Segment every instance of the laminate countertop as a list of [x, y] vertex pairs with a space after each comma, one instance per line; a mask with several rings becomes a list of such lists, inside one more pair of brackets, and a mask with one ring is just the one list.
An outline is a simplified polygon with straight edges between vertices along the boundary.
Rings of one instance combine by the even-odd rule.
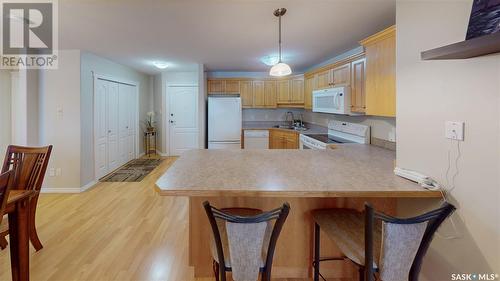
[[259, 197], [441, 197], [439, 191], [429, 191], [410, 181], [395, 176], [393, 170], [395, 152], [369, 145], [351, 144], [341, 144], [334, 149], [318, 150], [195, 150], [184, 152], [156, 183], [157, 190], [161, 195], [172, 196], [236, 196]]

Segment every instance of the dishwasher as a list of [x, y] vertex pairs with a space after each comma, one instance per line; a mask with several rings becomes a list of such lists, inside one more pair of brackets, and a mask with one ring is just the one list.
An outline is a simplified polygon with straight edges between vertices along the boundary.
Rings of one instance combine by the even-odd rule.
[[244, 133], [244, 148], [247, 149], [268, 149], [269, 147], [269, 131], [267, 130], [245, 130]]

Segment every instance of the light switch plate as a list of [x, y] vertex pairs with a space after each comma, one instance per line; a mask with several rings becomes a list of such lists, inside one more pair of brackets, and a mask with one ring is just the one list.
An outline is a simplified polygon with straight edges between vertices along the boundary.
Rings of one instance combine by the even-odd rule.
[[445, 124], [445, 134], [446, 138], [456, 140], [463, 141], [464, 139], [464, 122], [458, 121], [446, 121]]

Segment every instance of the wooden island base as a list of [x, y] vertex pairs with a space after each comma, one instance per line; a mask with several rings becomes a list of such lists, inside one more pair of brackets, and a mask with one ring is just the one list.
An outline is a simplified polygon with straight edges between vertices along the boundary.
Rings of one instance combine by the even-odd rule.
[[[349, 208], [361, 210], [364, 208], [364, 202], [371, 202], [377, 210], [394, 215], [396, 208], [396, 198], [295, 198], [249, 197], [190, 197], [189, 218], [189, 264], [194, 267], [195, 277], [213, 277], [212, 264], [209, 247], [212, 233], [202, 203], [207, 200], [214, 206], [218, 208], [235, 207], [245, 207], [258, 208], [265, 211], [273, 209], [279, 206], [284, 202], [289, 202], [291, 207], [290, 213], [279, 238], [273, 264], [273, 278], [307, 278], [312, 276], [313, 238], [314, 225], [311, 214], [311, 210], [325, 208]], [[357, 274], [357, 270], [351, 262], [339, 260], [340, 261], [328, 261], [321, 263], [321, 272], [325, 277], [336, 278], [354, 278]], [[339, 250], [326, 236], [322, 234], [321, 245], [322, 256], [335, 257], [341, 257]]]

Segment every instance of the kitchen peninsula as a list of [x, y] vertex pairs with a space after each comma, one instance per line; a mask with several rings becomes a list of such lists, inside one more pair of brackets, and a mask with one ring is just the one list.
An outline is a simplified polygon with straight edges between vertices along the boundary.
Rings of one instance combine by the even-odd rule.
[[[313, 224], [310, 215], [310, 210], [322, 208], [343, 207], [362, 209], [364, 201], [369, 201], [379, 210], [389, 213], [394, 213], [396, 208], [396, 198], [437, 198], [441, 196], [439, 192], [426, 190], [416, 184], [393, 175], [395, 152], [369, 145], [351, 144], [343, 144], [334, 149], [320, 150], [194, 150], [186, 152], [178, 159], [156, 183], [158, 194], [166, 196], [188, 196], [190, 202], [189, 227], [189, 263], [195, 270], [195, 275], [199, 277], [213, 275], [208, 240], [211, 236], [208, 222], [202, 206], [203, 201], [208, 200], [216, 207], [251, 207], [266, 210], [272, 209], [286, 201], [291, 204], [291, 211], [278, 243], [273, 266], [275, 277], [300, 278], [310, 276], [312, 251], [311, 247]], [[334, 261], [332, 265], [339, 277], [350, 276], [352, 269], [343, 261]], [[338, 249], [328, 241], [324, 241], [322, 252], [333, 255], [338, 255]]]

